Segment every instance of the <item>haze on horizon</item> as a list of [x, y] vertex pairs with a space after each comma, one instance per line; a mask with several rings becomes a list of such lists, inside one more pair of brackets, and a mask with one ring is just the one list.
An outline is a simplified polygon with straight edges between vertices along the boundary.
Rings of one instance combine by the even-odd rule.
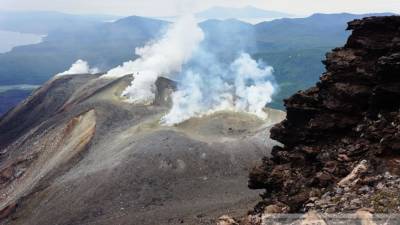
[[111, 1], [107, 0], [99, 0], [95, 1], [89, 0], [34, 0], [0, 0], [0, 10], [30, 10], [55, 11], [79, 14], [109, 14], [125, 16], [130, 15], [135, 15], [155, 17], [161, 17], [174, 16], [190, 12], [198, 12], [214, 6], [235, 7], [239, 8], [250, 5], [261, 9], [279, 11], [295, 15], [304, 16], [314, 13], [338, 13], [342, 12], [357, 13], [390, 12], [400, 13], [400, 0], [350, 0], [352, 1], [340, 0], [329, 1], [323, 0], [272, 0], [268, 1], [262, 0], [204, 0], [200, 1], [190, 0], [170, 0], [166, 1], [154, 0], [115, 0]]

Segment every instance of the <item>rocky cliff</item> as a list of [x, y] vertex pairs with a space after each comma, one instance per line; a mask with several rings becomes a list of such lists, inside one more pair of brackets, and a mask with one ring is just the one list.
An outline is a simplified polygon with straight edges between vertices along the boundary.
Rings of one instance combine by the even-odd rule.
[[305, 212], [311, 209], [323, 212], [351, 212], [367, 207], [370, 211], [391, 213], [400, 212], [400, 181], [399, 176], [400, 167], [400, 16], [390, 17], [371, 17], [350, 22], [348, 28], [353, 31], [344, 47], [338, 48], [327, 54], [325, 62], [326, 71], [315, 86], [305, 91], [300, 91], [285, 101], [287, 116], [285, 120], [272, 128], [270, 137], [284, 144], [273, 148], [271, 158], [264, 158], [261, 165], [253, 169], [250, 174], [249, 187], [255, 189], [265, 189], [262, 202], [256, 206], [253, 217], [268, 212]]

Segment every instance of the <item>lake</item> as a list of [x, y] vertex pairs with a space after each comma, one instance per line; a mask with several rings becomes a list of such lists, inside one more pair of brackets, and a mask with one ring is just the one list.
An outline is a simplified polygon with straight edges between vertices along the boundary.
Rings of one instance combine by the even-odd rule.
[[42, 42], [42, 41], [45, 36], [45, 35], [32, 34], [26, 33], [14, 32], [10, 31], [0, 30], [0, 53], [4, 53], [9, 51], [13, 48], [17, 46], [33, 44], [36, 44]]

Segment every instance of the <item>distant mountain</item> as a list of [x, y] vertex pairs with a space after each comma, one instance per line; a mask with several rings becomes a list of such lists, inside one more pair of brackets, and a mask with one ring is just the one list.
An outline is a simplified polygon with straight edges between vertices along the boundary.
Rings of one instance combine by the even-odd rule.
[[101, 23], [75, 30], [58, 30], [50, 31], [48, 35], [40, 44], [16, 47], [11, 51], [4, 54], [0, 54], [0, 85], [8, 85], [24, 83], [29, 84], [41, 84], [50, 77], [59, 72], [68, 69], [72, 63], [81, 58], [88, 61], [101, 69], [106, 70], [119, 64], [124, 61], [131, 59], [134, 55], [134, 49], [143, 45], [149, 40], [159, 36], [160, 32], [168, 23], [160, 20], [156, 20], [133, 16], [121, 19], [111, 23]]
[[0, 30], [4, 30], [20, 32], [40, 34], [46, 34], [51, 31], [56, 30], [71, 30], [75, 30], [90, 26], [106, 21], [110, 21], [118, 19], [120, 17], [108, 15], [78, 15], [49, 11], [8, 11], [0, 10]]
[[205, 39], [201, 44], [207, 49], [219, 57], [220, 60], [230, 62], [237, 55], [238, 51], [252, 52], [256, 50], [255, 34], [255, 30], [253, 25], [234, 19], [222, 20], [218, 20], [212, 19], [200, 23], [200, 27], [201, 27], [205, 34]]
[[309, 17], [303, 18], [286, 18], [260, 23], [255, 26], [257, 36], [257, 40], [266, 45], [276, 45], [280, 47], [285, 44], [287, 48], [296, 48], [300, 45], [304, 48], [313, 47], [332, 46], [337, 46], [343, 44], [350, 32], [345, 31], [347, 27], [347, 22], [356, 19], [372, 16], [382, 16], [393, 15], [393, 13], [358, 14], [341, 13], [339, 14], [314, 14]]
[[324, 71], [324, 65], [320, 62], [325, 58], [325, 54], [336, 46], [340, 46], [344, 44], [351, 32], [346, 31], [347, 23], [352, 20], [370, 16], [377, 16], [392, 15], [392, 13], [368, 14], [359, 15], [355, 14], [342, 13], [340, 14], [316, 14], [305, 18], [281, 19], [260, 23], [254, 26], [255, 30], [258, 51], [254, 55], [254, 57], [267, 63], [274, 67], [274, 74], [280, 89], [271, 106], [282, 109], [282, 100], [290, 96], [297, 90], [304, 90], [313, 85]]
[[196, 14], [196, 18], [197, 17], [204, 19], [226, 19], [237, 18], [235, 19], [243, 18], [247, 19], [254, 18], [274, 18], [291, 17], [292, 15], [282, 12], [266, 10], [261, 9], [251, 6], [247, 6], [242, 8], [222, 7], [213, 7], [203, 11]]
[[[371, 14], [357, 15], [344, 13], [342, 14], [315, 14], [306, 18], [280, 19], [254, 25], [234, 19], [220, 20], [207, 20], [199, 24], [205, 33], [204, 45], [222, 61], [230, 62], [239, 51], [246, 51], [253, 55], [257, 60], [261, 60], [274, 67], [274, 74], [280, 89], [272, 105], [277, 108], [282, 108], [282, 99], [288, 97], [296, 90], [307, 88], [315, 83], [324, 70], [324, 66], [320, 61], [324, 59], [325, 53], [336, 46], [343, 45], [349, 34], [346, 30], [347, 22], [355, 19], [373, 15], [388, 15], [386, 14]], [[0, 55], [0, 85], [27, 84], [41, 84], [57, 73], [68, 69], [70, 65], [78, 59], [85, 59], [92, 65], [105, 71], [127, 60], [134, 58], [134, 49], [143, 45], [150, 40], [159, 37], [160, 33], [169, 23], [165, 21], [133, 16], [120, 19], [114, 22], [98, 22], [83, 27], [79, 26], [75, 29], [68, 29], [50, 30], [43, 42], [39, 44], [16, 47], [11, 51]]]

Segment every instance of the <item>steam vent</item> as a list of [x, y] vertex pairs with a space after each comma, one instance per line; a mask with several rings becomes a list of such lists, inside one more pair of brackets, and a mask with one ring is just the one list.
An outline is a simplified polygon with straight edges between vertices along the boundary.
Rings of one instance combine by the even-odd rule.
[[328, 213], [353, 213], [361, 209], [370, 213], [400, 213], [400, 208], [400, 44], [400, 16], [371, 17], [347, 23], [352, 33], [344, 47], [334, 49], [325, 56], [326, 71], [315, 86], [297, 93], [285, 100], [287, 119], [271, 128], [271, 137], [284, 145], [273, 147], [271, 158], [265, 157], [261, 165], [253, 169], [250, 174], [249, 187], [253, 189], [265, 189], [262, 200], [250, 215], [246, 224], [259, 224], [271, 213], [301, 213], [313, 211]]
[[234, 215], [240, 216], [257, 203], [259, 192], [247, 188], [248, 171], [262, 156], [271, 153], [271, 147], [278, 143], [268, 139], [270, 127], [284, 118], [286, 113], [278, 110], [265, 109], [269, 116], [269, 120], [263, 120], [252, 114], [224, 111], [197, 118], [193, 118], [174, 126], [163, 126], [159, 120], [171, 109], [171, 94], [176, 88], [176, 83], [166, 78], [158, 78], [156, 85], [157, 95], [152, 105], [128, 104], [120, 94], [132, 83], [132, 75], [113, 79], [101, 79], [101, 74], [59, 75], [49, 81], [0, 119], [0, 224], [15, 225], [66, 225], [101, 224], [105, 225], [130, 224], [150, 225], [159, 224], [214, 224], [215, 219], [228, 210]]
[[[179, 225], [263, 225], [272, 224], [274, 216], [280, 214], [303, 215], [312, 221], [299, 224], [326, 224], [319, 215], [354, 215], [364, 225], [375, 225], [370, 219], [377, 214], [392, 215], [400, 212], [400, 16], [367, 17], [350, 22], [348, 28], [352, 33], [344, 47], [336, 48], [325, 56], [326, 71], [315, 86], [305, 91], [299, 91], [285, 101], [286, 112], [260, 107], [260, 111], [269, 115], [267, 119], [251, 114], [227, 109], [188, 119], [170, 126], [160, 123], [174, 105], [173, 95], [179, 87], [177, 83], [167, 78], [153, 76], [157, 80], [151, 84], [154, 101], [144, 104], [132, 102], [122, 94], [136, 77], [122, 73], [108, 78], [87, 67], [85, 74], [64, 74], [55, 76], [35, 91], [25, 100], [0, 118], [0, 225]], [[263, 81], [271, 75], [267, 67], [258, 74], [266, 75], [256, 79]], [[272, 83], [263, 85], [268, 91], [273, 89]], [[248, 54], [243, 58], [256, 65]], [[263, 89], [256, 94], [269, 95]], [[387, 224], [400, 224], [399, 216], [397, 221]], [[230, 66], [230, 70], [241, 71]]]

